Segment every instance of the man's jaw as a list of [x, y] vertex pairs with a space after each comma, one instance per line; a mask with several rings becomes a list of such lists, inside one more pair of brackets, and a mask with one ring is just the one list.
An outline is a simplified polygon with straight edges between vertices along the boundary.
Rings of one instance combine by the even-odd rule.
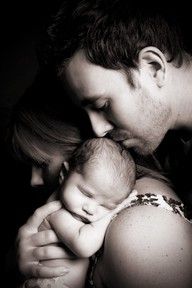
[[114, 132], [113, 132], [108, 135], [109, 138], [118, 143], [126, 149], [130, 149], [134, 150], [137, 154], [143, 155], [147, 155], [152, 153], [154, 149], [151, 148], [153, 147], [147, 147], [150, 146], [146, 143], [142, 142], [137, 138], [136, 138], [128, 133], [123, 131], [121, 132], [116, 132], [118, 131]]

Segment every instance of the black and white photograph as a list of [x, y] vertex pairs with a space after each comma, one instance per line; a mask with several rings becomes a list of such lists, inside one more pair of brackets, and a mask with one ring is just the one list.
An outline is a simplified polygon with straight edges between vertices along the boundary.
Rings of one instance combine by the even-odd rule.
[[182, 2], [169, 7], [162, 2], [141, 4], [126, 0], [93, 0], [11, 1], [1, 1], [0, 15], [1, 26], [0, 95], [1, 193], [3, 270], [2, 287], [21, 288], [192, 288], [192, 35], [192, 21], [188, 5]]

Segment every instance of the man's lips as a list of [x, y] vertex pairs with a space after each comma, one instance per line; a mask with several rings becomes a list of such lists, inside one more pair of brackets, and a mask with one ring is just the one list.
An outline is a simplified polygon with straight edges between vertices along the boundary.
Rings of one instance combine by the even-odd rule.
[[122, 132], [120, 133], [112, 131], [109, 135], [109, 139], [110, 138], [117, 142], [121, 142], [127, 139], [128, 138], [133, 138], [131, 137], [130, 137], [126, 134], [128, 133], [123, 132], [125, 133]]
[[128, 139], [118, 142], [127, 148], [130, 148], [138, 146], [138, 140], [133, 138], [134, 139]]
[[117, 135], [113, 134], [110, 134], [109, 136], [113, 141], [117, 142], [127, 148], [129, 148], [133, 147], [138, 146], [138, 139], [130, 137], [129, 139], [126, 133], [126, 135], [121, 134], [123, 135], [119, 134], [120, 135], [116, 134]]

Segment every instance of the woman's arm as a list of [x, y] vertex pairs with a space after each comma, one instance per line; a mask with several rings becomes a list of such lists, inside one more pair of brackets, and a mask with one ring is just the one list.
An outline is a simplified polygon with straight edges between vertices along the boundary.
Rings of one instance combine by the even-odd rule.
[[[109, 227], [106, 236], [104, 254], [96, 270], [95, 277], [96, 284], [102, 281], [106, 286], [111, 288], [115, 287], [144, 288], [162, 288], [167, 287], [190, 288], [192, 284], [192, 225], [183, 218], [173, 213], [160, 208], [145, 206], [140, 206], [128, 209], [121, 212], [114, 220]], [[161, 193], [167, 195], [173, 194], [170, 188], [158, 181], [153, 179], [144, 179], [137, 186], [137, 190], [143, 193]]]

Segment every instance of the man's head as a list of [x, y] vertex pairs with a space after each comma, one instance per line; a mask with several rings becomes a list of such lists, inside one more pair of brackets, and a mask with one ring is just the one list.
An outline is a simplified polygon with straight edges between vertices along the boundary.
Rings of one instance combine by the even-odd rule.
[[69, 173], [67, 178], [64, 182], [64, 186], [61, 192], [61, 197], [65, 206], [72, 212], [92, 222], [102, 217], [104, 213], [114, 208], [126, 198], [134, 187], [136, 174], [135, 168], [135, 164], [130, 154], [118, 144], [111, 140], [106, 138], [94, 138], [84, 142], [75, 152], [69, 162]]
[[170, 100], [170, 80], [167, 76], [167, 72], [171, 63], [179, 67], [184, 59], [183, 47], [177, 33], [176, 27], [158, 12], [147, 7], [145, 9], [132, 7], [129, 1], [117, 0], [85, 0], [83, 1], [73, 1], [64, 5], [63, 9], [58, 13], [55, 23], [49, 28], [52, 49], [53, 63], [57, 66], [60, 77], [67, 82], [74, 98], [82, 104], [88, 113], [96, 135], [102, 137], [109, 133], [117, 141], [122, 141], [126, 147], [134, 146], [137, 152], [145, 154], [149, 153], [156, 149], [166, 133], [173, 126], [172, 111]]

